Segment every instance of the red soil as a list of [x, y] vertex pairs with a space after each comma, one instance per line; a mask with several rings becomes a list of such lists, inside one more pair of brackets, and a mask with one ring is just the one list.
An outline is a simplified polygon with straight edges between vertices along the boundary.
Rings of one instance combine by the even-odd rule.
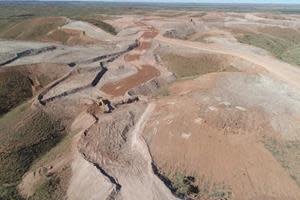
[[137, 73], [133, 75], [121, 80], [114, 83], [109, 83], [104, 85], [101, 90], [104, 92], [113, 96], [119, 96], [123, 95], [129, 90], [147, 81], [148, 81], [157, 76], [159, 76], [160, 72], [157, 69], [150, 65], [142, 65], [142, 69], [139, 69]]
[[155, 30], [150, 30], [152, 31], [147, 31], [143, 33], [142, 38], [147, 39], [151, 39], [158, 35], [158, 32]]
[[125, 54], [124, 60], [128, 62], [138, 60], [140, 59], [140, 55], [138, 54], [127, 54], [126, 56]]
[[151, 43], [149, 42], [141, 42], [138, 48], [136, 49], [140, 51], [150, 48]]

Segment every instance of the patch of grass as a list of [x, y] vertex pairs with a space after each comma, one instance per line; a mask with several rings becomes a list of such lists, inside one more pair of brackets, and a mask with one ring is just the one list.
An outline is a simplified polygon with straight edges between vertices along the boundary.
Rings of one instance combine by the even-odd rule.
[[55, 199], [57, 198], [53, 198], [53, 194], [54, 195], [56, 190], [58, 189], [58, 185], [60, 184], [60, 179], [57, 177], [52, 177], [49, 179], [45, 181], [47, 182], [45, 182], [38, 187], [35, 193], [32, 197], [28, 198], [31, 200], [44, 200]]
[[277, 139], [269, 137], [264, 137], [263, 141], [265, 148], [269, 150], [276, 159], [281, 165], [284, 168], [288, 171], [290, 175], [296, 182], [300, 187], [300, 168], [299, 170], [300, 162], [300, 141], [278, 141]]
[[298, 46], [296, 46], [292, 48], [288, 48], [281, 56], [280, 58], [285, 61], [291, 64], [298, 65], [300, 66], [300, 45]]
[[53, 81], [59, 78], [60, 77], [56, 77], [52, 78], [54, 77], [49, 77], [49, 76], [45, 74], [41, 74], [37, 76], [37, 78], [42, 87], [45, 87], [46, 86]]
[[162, 54], [161, 57], [163, 61], [167, 67], [169, 71], [173, 72], [177, 78], [181, 78], [192, 77], [201, 75], [213, 72], [237, 71], [239, 71], [237, 69], [232, 66], [228, 64], [227, 65], [226, 59], [220, 56], [212, 54], [201, 54], [189, 57], [180, 55], [172, 54]]
[[[61, 123], [57, 121], [47, 114], [40, 110], [32, 111], [29, 106], [22, 105], [11, 112], [3, 116], [0, 120], [0, 130], [1, 128], [0, 137], [2, 142], [0, 145], [0, 186], [1, 188], [0, 199], [14, 199], [15, 194], [18, 194], [15, 190], [23, 175], [30, 167], [35, 160], [43, 155], [59, 142], [63, 135], [61, 131], [62, 127]], [[17, 118], [13, 118], [16, 114]]]
[[47, 163], [49, 163], [54, 160], [58, 158], [56, 157], [63, 155], [63, 156], [67, 153], [71, 151], [71, 147], [73, 139], [75, 135], [73, 132], [68, 132], [68, 134], [54, 147], [49, 151], [47, 152], [41, 157], [33, 162], [31, 168], [29, 169], [33, 171], [36, 170], [40, 167], [47, 165]]
[[210, 180], [212, 179], [205, 177], [203, 174], [203, 176], [199, 178], [198, 182], [199, 190], [198, 199], [220, 200], [228, 200], [232, 199], [232, 188], [223, 182], [217, 183]]
[[177, 197], [181, 199], [192, 199], [223, 200], [228, 200], [232, 199], [232, 188], [223, 182], [218, 183], [214, 182], [209, 178], [205, 177], [204, 175], [200, 177], [192, 176], [188, 176], [183, 173], [178, 171], [174, 172], [165, 173], [158, 170], [155, 165], [153, 169], [155, 174], [159, 176], [159, 177]]
[[238, 41], [242, 43], [245, 43], [254, 46], [258, 46], [256, 47], [262, 48], [270, 52], [276, 56], [278, 57], [289, 47], [289, 43], [286, 41], [278, 38], [263, 34], [252, 33], [248, 33], [240, 37], [238, 37]]
[[9, 19], [0, 19], [0, 36], [1, 34], [1, 33], [8, 29], [10, 27], [15, 24], [19, 21], [21, 20]]
[[58, 28], [58, 27], [63, 25], [66, 23], [64, 19], [59, 17], [50, 17], [46, 18], [36, 18], [23, 20], [19, 21], [12, 26], [12, 25], [1, 31], [0, 36], [2, 38], [8, 39], [29, 40], [37, 41], [41, 40], [48, 35], [47, 34], [47, 33]]
[[15, 185], [11, 186], [1, 186], [0, 184], [0, 199], [7, 200], [23, 200], [23, 199], [19, 194], [17, 190]]
[[[19, 118], [24, 115], [25, 112], [29, 109], [30, 105], [31, 104], [25, 103], [23, 103], [4, 115], [0, 118], [0, 127], [2, 132], [7, 130], [9, 127], [9, 126], [13, 125], [14, 120], [15, 121], [18, 121]], [[3, 139], [1, 136], [3, 134], [0, 134], [0, 140]]]
[[198, 196], [199, 190], [197, 185], [195, 185], [195, 178], [191, 176], [186, 176], [181, 173], [177, 172], [176, 173], [170, 176], [169, 177], [170, 180], [172, 184], [172, 188], [174, 188], [174, 194], [178, 197], [183, 199], [184, 198], [194, 198]]
[[66, 195], [67, 187], [70, 178], [71, 172], [71, 168], [72, 167], [68, 166], [67, 167], [57, 174], [52, 176], [48, 178], [38, 187], [33, 195], [28, 199], [31, 200], [61, 200], [66, 198], [65, 195]]
[[169, 96], [170, 94], [170, 92], [167, 86], [164, 86], [160, 88], [156, 91], [154, 96]]
[[284, 28], [276, 28], [267, 28], [259, 29], [259, 33], [246, 32], [238, 35], [237, 38], [239, 42], [247, 44], [258, 47], [264, 49], [268, 51], [276, 57], [288, 63], [296, 65], [300, 65], [300, 60], [299, 56], [300, 50], [300, 32], [296, 30], [292, 29]]
[[59, 141], [62, 135], [59, 131], [61, 127], [60, 123], [55, 121], [47, 114], [41, 111], [35, 111], [34, 113], [30, 113], [29, 118], [17, 123], [15, 127], [13, 125], [10, 131], [0, 134], [9, 134], [9, 136], [6, 136], [6, 141], [3, 142], [0, 147], [0, 164], [1, 168], [0, 177], [0, 183], [10, 183], [20, 179], [21, 177], [27, 170], [33, 161], [41, 155], [48, 151], [51, 148]]
[[6, 71], [0, 73], [0, 115], [2, 115], [6, 113], [17, 106], [18, 105], [29, 99], [33, 95], [32, 92], [31, 82], [29, 78], [20, 72], [16, 71]]
[[111, 25], [105, 22], [100, 19], [95, 18], [83, 17], [78, 17], [74, 19], [78, 20], [85, 21], [94, 25], [100, 28], [106, 32], [112, 34], [112, 35], [116, 35], [117, 33], [116, 29]]

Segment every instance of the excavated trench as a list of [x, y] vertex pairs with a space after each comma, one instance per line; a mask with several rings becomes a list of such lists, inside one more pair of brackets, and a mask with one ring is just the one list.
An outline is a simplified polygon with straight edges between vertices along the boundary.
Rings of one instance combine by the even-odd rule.
[[[114, 61], [122, 55], [138, 47], [138, 45], [137, 41], [133, 44], [129, 45], [129, 46], [126, 50], [115, 53], [105, 55], [94, 58], [87, 61], [85, 62], [95, 62], [101, 60], [100, 65], [100, 70], [90, 84], [76, 88], [64, 92], [55, 96], [47, 98], [48, 99], [43, 99], [46, 94], [52, 89], [72, 76], [77, 73], [78, 73], [78, 70], [84, 71], [84, 69], [78, 69], [74, 66], [78, 65], [75, 63], [69, 63], [68, 65], [73, 68], [69, 73], [54, 82], [42, 91], [38, 96], [38, 100], [40, 104], [44, 106], [49, 102], [53, 101], [59, 98], [65, 97], [69, 95], [74, 94], [89, 88], [94, 87], [96, 86], [107, 71], [108, 69], [104, 65], [110, 63]], [[93, 69], [92, 70], [96, 71], [97, 70]], [[106, 59], [108, 60], [103, 60]]]
[[117, 97], [118, 96], [122, 96], [128, 91], [136, 86], [137, 86], [154, 78], [155, 77], [159, 76], [160, 72], [154, 67], [150, 65], [143, 65], [141, 69], [138, 69], [138, 72], [135, 74], [119, 81], [113, 83], [109, 83], [104, 85], [101, 90], [106, 93], [113, 96]]
[[136, 42], [128, 46], [128, 48], [122, 51], [117, 52], [109, 54], [103, 55], [89, 59], [85, 60], [86, 61], [76, 62], [72, 62], [68, 64], [70, 68], [71, 67], [72, 68], [78, 65], [83, 64], [89, 64], [105, 60], [105, 59], [109, 59], [108, 60], [108, 62], [112, 62], [110, 61], [109, 60], [111, 59], [119, 57], [123, 54], [128, 52], [138, 47], [138, 45], [137, 40]]
[[[69, 95], [74, 94], [89, 88], [94, 87], [96, 86], [103, 76], [107, 71], [108, 70], [107, 68], [103, 66], [103, 65], [101, 61], [100, 66], [101, 70], [97, 73], [96, 77], [94, 78], [90, 84], [86, 85], [76, 88], [69, 90], [55, 96], [50, 97], [46, 99], [43, 99], [43, 97], [46, 93], [50, 91], [49, 89], [45, 94], [44, 92], [42, 96], [41, 93], [38, 97], [39, 102], [43, 105], [46, 105], [46, 103], [53, 101], [56, 99], [68, 96]], [[54, 88], [56, 86], [60, 83], [65, 80], [71, 76], [68, 76], [63, 79], [61, 79], [58, 83], [57, 81], [55, 85], [54, 83], [50, 89]]]
[[[139, 70], [138, 71], [137, 73], [131, 76], [125, 78], [116, 82], [110, 83], [105, 84], [101, 89], [105, 93], [115, 97], [125, 95], [125, 93], [138, 86], [151, 80], [160, 75], [160, 71], [158, 70], [153, 66], [149, 64], [144, 64], [139, 67], [135, 67]], [[136, 49], [139, 53], [129, 54], [128, 54], [124, 56], [124, 60], [127, 62], [135, 61], [139, 60], [143, 51], [149, 49], [151, 46], [151, 41], [143, 41], [146, 40], [152, 39], [158, 35], [158, 31], [156, 30], [152, 27], [150, 27], [145, 24], [141, 22], [137, 22], [136, 24], [142, 27], [146, 27], [147, 30], [143, 33], [139, 39], [138, 46]]]
[[0, 67], [6, 65], [15, 61], [21, 58], [31, 56], [37, 55], [48, 51], [52, 51], [58, 48], [55, 46], [46, 46], [48, 47], [44, 47], [36, 49], [29, 49], [18, 53], [12, 58], [8, 60], [1, 63], [0, 62]]
[[[46, 105], [47, 102], [54, 101], [55, 99], [65, 97], [69, 95], [74, 94], [91, 87], [95, 87], [101, 79], [105, 73], [106, 73], [107, 69], [104, 65], [112, 62], [122, 55], [136, 48], [139, 50], [143, 50], [150, 47], [150, 43], [146, 42], [140, 42], [137, 39], [134, 44], [129, 45], [127, 49], [119, 52], [108, 54], [100, 56], [78, 63], [73, 62], [68, 64], [73, 70], [60, 79], [56, 81], [38, 95], [38, 99], [41, 105]], [[82, 71], [86, 71], [83, 69], [78, 69], [75, 67], [79, 64], [88, 64], [93, 63], [101, 60], [100, 65], [100, 71], [92, 81], [91, 84], [69, 90], [55, 96], [45, 99], [42, 98], [52, 89], [69, 78], [73, 75], [79, 70]], [[159, 71], [152, 66], [148, 65], [143, 65], [141, 70], [140, 68], [137, 74], [131, 76], [127, 79], [122, 80], [117, 83], [109, 84], [104, 85], [103, 91], [114, 96], [123, 95], [130, 89], [137, 85], [141, 84], [159, 75]], [[147, 39], [155, 37], [158, 34], [157, 31], [151, 29], [150, 31], [146, 31], [140, 38], [148, 38]], [[86, 69], [90, 71], [97, 70], [97, 68], [93, 69]]]
[[[145, 104], [137, 104], [135, 103], [124, 109], [118, 109], [113, 112], [101, 117], [101, 121], [97, 120], [93, 125], [84, 131], [79, 142], [78, 147], [80, 153], [83, 158], [97, 168], [102, 175], [107, 178], [114, 187], [110, 194], [103, 199], [128, 199], [132, 200], [149, 199], [177, 199], [159, 178], [155, 172], [151, 156], [146, 143], [141, 136], [145, 124], [156, 105], [150, 104], [145, 108]], [[108, 69], [104, 65], [112, 62], [120, 56], [136, 48], [143, 46], [136, 41], [133, 45], [131, 45], [125, 50], [120, 52], [97, 57], [86, 61], [87, 62], [96, 62], [105, 59], [107, 60], [100, 62], [100, 71], [90, 84], [64, 92], [58, 95], [46, 99], [42, 99], [50, 90], [76, 73], [76, 67], [78, 63], [70, 63], [69, 66], [74, 67], [71, 72], [60, 79], [56, 81], [43, 91], [38, 97], [39, 102], [44, 105], [48, 102], [81, 91], [90, 87], [96, 86]], [[127, 79], [119, 81], [113, 88], [106, 88], [116, 95], [122, 94], [129, 89], [151, 79], [161, 73], [151, 65], [143, 65], [136, 75], [132, 76]], [[148, 32], [143, 36], [151, 38], [157, 34]], [[136, 98], [127, 102], [135, 102]], [[119, 86], [123, 89], [118, 90]]]

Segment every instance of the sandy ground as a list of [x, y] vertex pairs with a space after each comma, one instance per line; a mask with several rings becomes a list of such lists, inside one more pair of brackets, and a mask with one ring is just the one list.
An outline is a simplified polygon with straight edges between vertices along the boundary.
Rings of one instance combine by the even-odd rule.
[[[202, 187], [205, 181], [215, 184], [223, 183], [225, 188], [229, 187], [228, 192], [232, 192], [231, 199], [299, 199], [300, 189], [287, 172], [265, 147], [261, 141], [262, 137], [266, 135], [271, 137], [281, 135], [284, 140], [295, 140], [299, 137], [296, 133], [298, 120], [296, 116], [292, 120], [289, 111], [284, 110], [291, 108], [293, 104], [287, 104], [289, 97], [280, 105], [269, 101], [270, 96], [275, 97], [274, 102], [280, 102], [281, 95], [276, 95], [272, 88], [268, 86], [268, 82], [261, 81], [261, 77], [230, 73], [207, 75], [196, 80], [177, 83], [171, 87], [171, 96], [158, 101], [154, 114], [147, 124], [143, 134], [150, 148], [150, 152], [158, 166], [167, 172], [184, 172], [188, 175], [193, 174], [197, 177], [198, 183]], [[282, 120], [287, 119], [284, 129], [278, 129], [277, 123], [283, 125]], [[285, 132], [293, 122], [295, 130]], [[256, 84], [252, 93], [246, 90]], [[294, 114], [299, 115], [296, 108]]]
[[76, 153], [76, 157], [72, 164], [72, 171], [73, 175], [68, 188], [67, 194], [69, 199], [75, 200], [88, 199], [93, 200], [102, 199], [106, 199], [112, 191], [114, 187], [113, 186], [108, 179], [101, 174], [98, 169], [89, 162], [84, 159], [79, 153]]

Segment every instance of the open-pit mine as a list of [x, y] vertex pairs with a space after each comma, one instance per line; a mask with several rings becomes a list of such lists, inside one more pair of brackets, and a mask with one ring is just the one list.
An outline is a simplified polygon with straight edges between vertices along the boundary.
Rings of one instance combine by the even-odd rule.
[[0, 200], [173, 200], [177, 199], [192, 200], [300, 200], [300, 6], [243, 5], [159, 4], [59, 2], [0, 2]]

